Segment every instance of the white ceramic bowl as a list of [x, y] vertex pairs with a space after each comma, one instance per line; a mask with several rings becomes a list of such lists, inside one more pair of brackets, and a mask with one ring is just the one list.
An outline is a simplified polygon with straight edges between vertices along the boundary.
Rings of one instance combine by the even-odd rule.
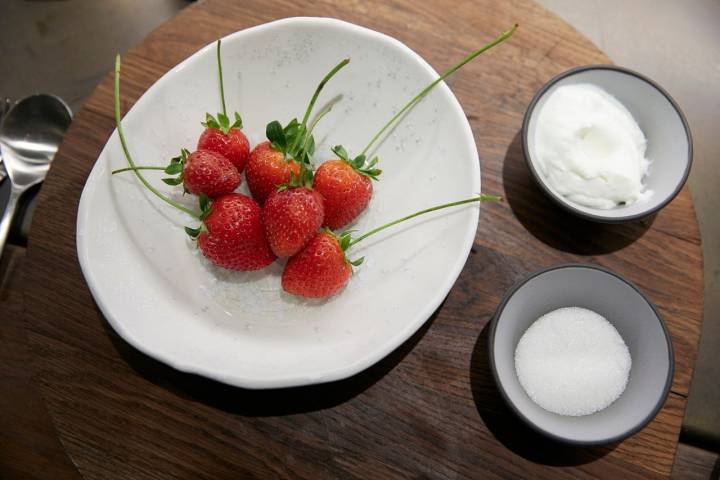
[[[145, 191], [133, 175], [111, 176], [110, 170], [126, 165], [115, 131], [101, 153], [82, 193], [77, 224], [78, 253], [82, 269], [96, 302], [113, 328], [137, 349], [176, 368], [246, 388], [284, 387], [332, 381], [353, 375], [383, 358], [408, 338], [427, 320], [449, 291], [466, 261], [478, 225], [478, 204], [432, 214], [379, 234], [351, 250], [351, 257], [367, 257], [341, 293], [324, 302], [303, 301], [283, 293], [279, 283], [283, 265], [279, 262], [260, 272], [240, 273], [214, 268], [202, 256], [181, 229], [192, 222]], [[228, 111], [240, 110], [252, 146], [264, 140], [265, 124], [275, 119], [284, 122], [301, 115], [317, 83], [332, 66], [349, 55], [351, 63], [326, 86], [317, 106], [340, 94], [344, 98], [316, 128], [318, 161], [331, 158], [329, 147], [340, 142], [356, 155], [370, 137], [409, 98], [438, 75], [423, 59], [394, 38], [341, 21], [323, 18], [289, 18], [238, 32], [223, 39], [222, 52]], [[368, 210], [353, 226], [360, 232], [419, 209], [477, 194], [480, 190], [479, 162], [472, 132], [459, 103], [444, 83], [414, 108], [377, 149], [383, 172]], [[173, 68], [141, 97], [122, 121], [130, 149], [137, 163], [163, 165], [183, 147], [194, 149], [205, 113], [219, 111], [214, 42]], [[159, 182], [161, 175], [151, 172], [146, 175], [160, 189], [189, 204], [193, 198]], [[128, 81], [133, 72], [125, 70], [123, 78]]]
[[[688, 124], [680, 108], [667, 92], [649, 78], [628, 69], [611, 65], [590, 65], [575, 68], [560, 74], [544, 85], [533, 98], [525, 114], [522, 130], [522, 138], [526, 161], [536, 181], [545, 193], [562, 208], [585, 219], [607, 223], [618, 223], [642, 218], [658, 211], [666, 205], [679, 193], [688, 177], [692, 161], [692, 139]], [[621, 102], [633, 116], [647, 139], [646, 155], [652, 162], [643, 183], [653, 192], [649, 199], [632, 204], [611, 209], [600, 209], [583, 206], [568, 200], [547, 183], [536, 158], [534, 140], [538, 113], [551, 93], [561, 85], [588, 83], [601, 87]]]

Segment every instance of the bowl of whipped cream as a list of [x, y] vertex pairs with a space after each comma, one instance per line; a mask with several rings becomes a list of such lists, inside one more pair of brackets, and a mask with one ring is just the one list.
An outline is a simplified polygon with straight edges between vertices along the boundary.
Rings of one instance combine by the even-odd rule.
[[688, 177], [692, 161], [692, 138], [688, 124], [679, 106], [665, 90], [649, 78], [628, 69], [611, 65], [590, 65], [572, 69], [553, 78], [541, 88], [532, 100], [525, 114], [522, 131], [523, 147], [527, 164], [540, 187], [561, 207], [588, 220], [609, 223], [618, 223], [639, 219], [655, 213], [666, 205], [679, 193]]

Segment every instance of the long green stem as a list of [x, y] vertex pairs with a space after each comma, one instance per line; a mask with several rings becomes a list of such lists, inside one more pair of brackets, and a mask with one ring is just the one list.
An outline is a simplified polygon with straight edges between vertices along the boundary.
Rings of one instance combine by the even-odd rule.
[[222, 68], [221, 55], [221, 40], [218, 38], [216, 51], [217, 57], [217, 62], [219, 78], [220, 95], [221, 99], [222, 107], [223, 114], [227, 116], [226, 106], [224, 92], [224, 85]]
[[[336, 73], [350, 62], [350, 58], [346, 58], [334, 67], [321, 81], [318, 85], [308, 105], [302, 121], [302, 128], [306, 127], [308, 121], [312, 110], [321, 92], [325, 85]], [[295, 140], [290, 151], [294, 151], [297, 147], [300, 140], [300, 135]]]
[[307, 132], [302, 148], [298, 157], [301, 161], [300, 170], [300, 178], [304, 178], [303, 173], [306, 169], [305, 163], [303, 160], [310, 143], [310, 138], [312, 138], [312, 133], [315, 127], [323, 117], [331, 111], [333, 106], [332, 104], [329, 104], [321, 110], [316, 116], [310, 125]]
[[439, 83], [454, 73], [466, 64], [481, 54], [493, 47], [501, 43], [511, 36], [517, 28], [517, 23], [509, 30], [504, 32], [493, 40], [478, 50], [475, 51], [466, 57], [460, 62], [448, 70], [442, 75], [428, 85], [416, 95], [400, 110], [376, 133], [362, 151], [361, 155], [366, 154], [371, 147], [393, 123], [405, 113], [405, 112], [426, 95]]
[[120, 93], [120, 76], [121, 58], [119, 54], [116, 56], [115, 71], [114, 97], [115, 103], [115, 117], [118, 134], [124, 154], [130, 166], [133, 170], [135, 174], [145, 187], [158, 197], [170, 205], [183, 212], [199, 220], [199, 215], [162, 194], [150, 184], [138, 170], [131, 156], [127, 146], [122, 127], [121, 120]]
[[128, 171], [145, 170], [157, 170], [164, 171], [166, 167], [152, 166], [138, 166], [134, 167], [127, 167], [115, 170], [112, 171], [111, 174], [116, 174]]
[[444, 204], [419, 211], [395, 220], [372, 230], [352, 240], [349, 244], [348, 248], [358, 243], [368, 237], [383, 230], [400, 223], [418, 216], [435, 211], [451, 207], [479, 201], [502, 201], [501, 197], [493, 195], [480, 194], [479, 196], [467, 199]]

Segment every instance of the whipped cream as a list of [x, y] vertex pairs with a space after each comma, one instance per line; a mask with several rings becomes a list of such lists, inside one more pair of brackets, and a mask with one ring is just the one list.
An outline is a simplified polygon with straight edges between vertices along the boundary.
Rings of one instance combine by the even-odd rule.
[[651, 162], [645, 157], [647, 141], [639, 126], [630, 113], [618, 100], [601, 88], [591, 84], [572, 84], [558, 87], [549, 96], [539, 110], [534, 139], [536, 158], [542, 174], [551, 188], [570, 201], [588, 207], [600, 209], [609, 209], [645, 200], [653, 193], [646, 189], [643, 180]]

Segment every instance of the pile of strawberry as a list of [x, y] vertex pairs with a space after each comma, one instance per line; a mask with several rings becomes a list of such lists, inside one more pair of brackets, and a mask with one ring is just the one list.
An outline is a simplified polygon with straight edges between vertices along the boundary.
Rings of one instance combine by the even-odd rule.
[[[241, 271], [260, 270], [279, 258], [288, 258], [282, 276], [282, 288], [289, 293], [303, 297], [320, 298], [331, 296], [343, 288], [351, 275], [353, 267], [362, 263], [363, 258], [352, 261], [345, 256], [347, 249], [367, 237], [397, 223], [434, 210], [498, 197], [483, 195], [426, 209], [377, 228], [353, 240], [349, 232], [338, 234], [332, 232], [348, 225], [367, 208], [373, 193], [373, 183], [380, 174], [377, 157], [368, 158], [367, 152], [386, 130], [436, 85], [478, 55], [508, 38], [515, 31], [515, 26], [466, 58], [430, 84], [409, 101], [371, 140], [362, 152], [353, 158], [340, 144], [331, 150], [338, 158], [326, 161], [314, 171], [312, 159], [315, 152], [315, 143], [312, 133], [316, 124], [332, 108], [330, 103], [309, 121], [315, 104], [325, 84], [350, 61], [345, 59], [333, 68], [320, 82], [311, 99], [301, 121], [294, 119], [283, 126], [277, 121], [270, 122], [266, 129], [267, 140], [250, 149], [249, 141], [243, 132], [241, 115], [234, 113], [232, 120], [226, 112], [219, 39], [217, 43], [217, 60], [222, 111], [216, 115], [207, 114], [195, 151], [184, 150], [165, 167], [137, 166], [128, 151], [120, 120], [120, 55], [116, 58], [115, 81], [115, 110], [118, 133], [129, 167], [112, 172], [133, 171], [147, 188], [163, 200], [199, 221], [200, 226], [186, 229], [205, 257], [218, 266]], [[198, 195], [200, 212], [188, 209], [159, 192], [141, 174], [140, 170], [161, 170], [170, 176], [162, 179], [166, 184], [182, 186], [185, 193]], [[251, 196], [234, 192], [242, 182], [243, 172]]]

